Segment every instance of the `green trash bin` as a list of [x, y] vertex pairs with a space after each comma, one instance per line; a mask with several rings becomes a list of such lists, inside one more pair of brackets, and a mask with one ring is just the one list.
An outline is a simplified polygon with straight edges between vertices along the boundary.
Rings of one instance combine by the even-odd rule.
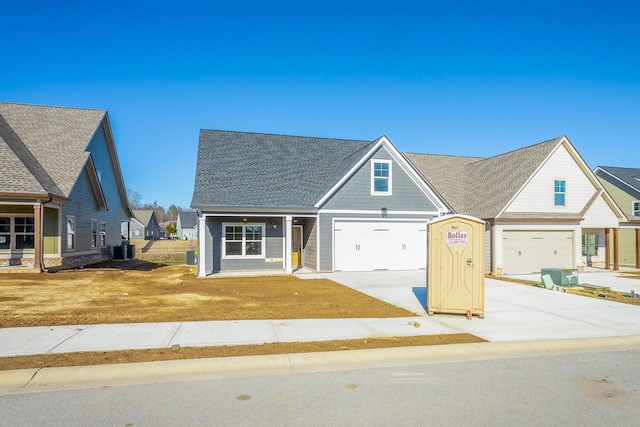
[[541, 277], [545, 275], [549, 275], [552, 279], [554, 284], [561, 286], [574, 286], [578, 285], [578, 273], [577, 269], [550, 268], [542, 268], [541, 271]]

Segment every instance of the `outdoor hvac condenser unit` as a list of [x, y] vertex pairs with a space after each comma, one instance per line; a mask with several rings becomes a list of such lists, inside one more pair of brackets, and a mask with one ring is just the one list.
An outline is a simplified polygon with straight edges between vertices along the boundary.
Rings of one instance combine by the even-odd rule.
[[484, 221], [466, 215], [447, 215], [431, 220], [428, 225], [428, 259], [427, 282], [427, 313], [432, 316], [434, 312], [443, 313], [466, 314], [469, 318], [473, 315], [484, 318]]

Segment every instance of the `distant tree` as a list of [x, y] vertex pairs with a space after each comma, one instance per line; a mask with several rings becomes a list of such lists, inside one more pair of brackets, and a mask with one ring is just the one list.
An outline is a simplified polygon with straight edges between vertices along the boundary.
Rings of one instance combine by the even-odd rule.
[[178, 215], [181, 210], [182, 209], [178, 207], [174, 204], [171, 204], [167, 210], [167, 219], [171, 221], [176, 221], [178, 217]]
[[167, 224], [166, 229], [167, 233], [172, 234], [172, 233], [176, 233], [176, 226], [171, 223]]
[[131, 189], [128, 189], [127, 192], [128, 202], [132, 209], [140, 209], [142, 206], [142, 196], [137, 192]]

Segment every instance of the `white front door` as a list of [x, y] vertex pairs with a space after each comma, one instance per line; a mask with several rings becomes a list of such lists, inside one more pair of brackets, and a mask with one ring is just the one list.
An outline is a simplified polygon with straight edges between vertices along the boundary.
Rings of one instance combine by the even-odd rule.
[[427, 245], [426, 222], [358, 222], [336, 221], [334, 229], [334, 271], [341, 271], [406, 270], [425, 269], [427, 262]]

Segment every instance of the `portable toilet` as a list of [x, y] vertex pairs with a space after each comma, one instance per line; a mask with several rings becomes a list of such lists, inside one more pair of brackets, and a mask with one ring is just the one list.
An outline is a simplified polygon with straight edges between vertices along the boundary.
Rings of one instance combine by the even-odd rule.
[[469, 318], [473, 315], [484, 318], [484, 282], [485, 278], [484, 263], [484, 221], [473, 217], [454, 214], [435, 218], [428, 223], [428, 258], [427, 281], [427, 313], [432, 316], [434, 312], [445, 313], [466, 314]]

